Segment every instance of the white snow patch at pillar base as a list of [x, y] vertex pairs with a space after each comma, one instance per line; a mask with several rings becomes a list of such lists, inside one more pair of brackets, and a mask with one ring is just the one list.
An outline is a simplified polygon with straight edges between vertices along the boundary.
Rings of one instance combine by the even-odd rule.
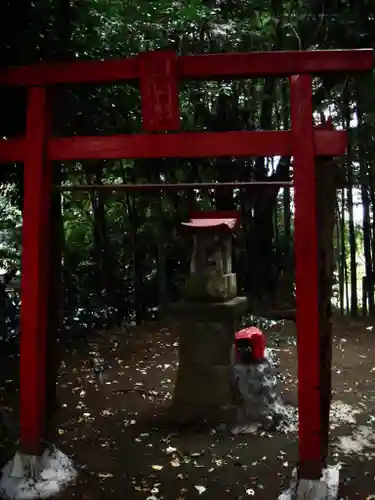
[[76, 478], [77, 473], [73, 466], [73, 462], [63, 453], [54, 447], [44, 451], [43, 455], [39, 456], [25, 454], [17, 452], [12, 460], [5, 465], [2, 472], [2, 477], [0, 481], [0, 494], [1, 498], [15, 500], [41, 498], [48, 498], [60, 492], [72, 481]]
[[288, 490], [279, 495], [278, 500], [337, 500], [339, 487], [339, 473], [340, 465], [325, 468], [322, 472], [322, 476], [320, 480], [297, 479], [297, 470], [293, 470], [293, 476], [290, 487]]

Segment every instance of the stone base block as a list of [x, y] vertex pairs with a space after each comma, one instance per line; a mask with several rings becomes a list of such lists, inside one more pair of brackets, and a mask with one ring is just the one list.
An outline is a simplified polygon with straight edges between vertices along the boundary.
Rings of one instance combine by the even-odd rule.
[[77, 474], [70, 459], [60, 451], [54, 447], [48, 449], [40, 456], [30, 455], [17, 452], [14, 457], [3, 469], [0, 484], [0, 498], [16, 500], [39, 498], [48, 498], [57, 494], [63, 490], [66, 486], [76, 478]]
[[291, 483], [290, 488], [279, 496], [278, 500], [338, 500], [339, 480], [339, 466], [334, 466], [332, 467], [328, 467], [324, 469], [320, 480], [297, 479], [297, 471], [293, 470], [293, 477]]

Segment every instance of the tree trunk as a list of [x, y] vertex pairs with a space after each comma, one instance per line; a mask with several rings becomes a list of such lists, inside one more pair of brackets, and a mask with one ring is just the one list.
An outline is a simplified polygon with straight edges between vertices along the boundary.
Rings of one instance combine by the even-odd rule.
[[[364, 248], [366, 281], [366, 292], [365, 302], [368, 298], [369, 312], [370, 316], [373, 316], [375, 307], [373, 289], [374, 289], [373, 276], [373, 267], [371, 247], [371, 239], [370, 206], [370, 202], [368, 190], [369, 183], [368, 168], [366, 153], [363, 116], [361, 105], [361, 96], [360, 89], [357, 88], [357, 100], [358, 138], [359, 156], [360, 172], [361, 192], [363, 211], [363, 228]], [[362, 304], [363, 308], [367, 309], [366, 304]]]
[[[351, 149], [349, 144], [347, 152], [347, 205], [349, 220], [349, 239], [350, 261], [350, 279], [351, 287], [350, 308], [350, 312], [353, 317], [357, 316], [358, 312], [357, 281], [357, 257], [356, 238], [354, 220], [353, 193], [354, 180], [353, 175], [353, 166]], [[350, 130], [351, 115], [350, 106], [350, 97], [346, 92], [343, 108], [345, 118], [344, 119], [345, 129]]]
[[349, 186], [347, 190], [347, 201], [349, 220], [349, 240], [350, 262], [350, 312], [351, 316], [356, 317], [358, 313], [357, 281], [357, 269], [356, 240], [354, 222], [353, 207], [353, 203], [352, 188]]
[[[132, 271], [131, 271], [133, 291], [133, 304], [135, 315], [135, 321], [137, 325], [141, 324], [144, 318], [145, 312], [142, 297], [142, 275], [141, 264], [138, 249], [138, 236], [137, 213], [134, 198], [131, 198], [126, 192], [125, 197], [125, 203], [129, 225], [129, 231], [131, 242], [132, 256], [131, 260], [132, 264]], [[122, 180], [126, 181], [125, 176]]]
[[[99, 303], [103, 300], [103, 291], [105, 292], [104, 296], [107, 303], [116, 306], [117, 300], [116, 288], [117, 276], [115, 265], [116, 260], [112, 258], [110, 250], [110, 242], [108, 232], [105, 205], [104, 192], [99, 190], [98, 192], [92, 191], [89, 192], [93, 215], [93, 254], [97, 264], [98, 282], [97, 296]], [[102, 162], [96, 162], [91, 165], [93, 172], [93, 183], [100, 185], [103, 183], [103, 166]], [[91, 169], [86, 171], [86, 176], [91, 179]]]
[[348, 280], [347, 257], [346, 247], [347, 237], [346, 225], [345, 212], [345, 189], [342, 189], [341, 194], [341, 241], [342, 249], [341, 258], [342, 276], [343, 274], [344, 292], [343, 298], [344, 297], [345, 310], [346, 314], [349, 314], [349, 291]]
[[341, 222], [342, 221], [340, 207], [337, 198], [336, 199], [336, 241], [338, 256], [337, 260], [338, 268], [338, 274], [339, 296], [339, 302], [340, 312], [341, 316], [344, 316], [344, 270], [342, 265], [343, 261], [342, 256], [342, 237], [343, 239], [342, 232], [343, 230]]
[[[257, 190], [253, 190], [253, 205], [254, 211], [252, 232], [250, 236], [252, 240], [251, 248], [252, 252], [250, 265], [251, 273], [251, 278], [254, 285], [253, 289], [260, 300], [263, 295], [269, 297], [274, 296], [275, 288], [275, 277], [273, 271], [273, 248], [274, 230], [273, 219], [278, 189], [273, 188], [269, 189], [264, 187], [258, 186]], [[259, 125], [261, 130], [268, 130], [272, 129], [272, 124], [273, 112], [275, 101], [275, 78], [266, 78], [264, 83], [263, 96]], [[255, 159], [254, 179], [258, 181], [265, 180], [267, 176], [266, 160], [263, 156]]]
[[332, 349], [332, 326], [331, 321], [332, 309], [331, 304], [333, 277], [333, 243], [335, 220], [336, 190], [338, 175], [338, 166], [332, 161], [328, 161], [318, 158], [316, 162], [317, 206], [317, 225], [319, 237], [318, 244], [319, 282], [319, 307], [320, 341], [321, 373], [320, 371], [321, 406], [322, 448], [325, 452], [324, 461], [327, 457], [328, 451], [329, 421], [330, 405], [332, 396], [331, 377]]
[[[53, 419], [58, 408], [57, 389], [56, 385], [58, 373], [62, 357], [61, 347], [58, 338], [58, 333], [61, 327], [62, 297], [62, 252], [65, 238], [61, 202], [61, 195], [59, 191], [53, 191], [51, 197], [51, 215], [50, 219], [51, 223], [50, 233], [49, 258], [48, 313], [48, 320], [46, 354], [46, 368], [47, 372], [46, 381], [46, 411], [47, 435], [48, 439], [53, 440], [55, 429]], [[57, 185], [61, 185], [61, 166], [59, 165], [54, 170], [54, 175], [53, 184]]]

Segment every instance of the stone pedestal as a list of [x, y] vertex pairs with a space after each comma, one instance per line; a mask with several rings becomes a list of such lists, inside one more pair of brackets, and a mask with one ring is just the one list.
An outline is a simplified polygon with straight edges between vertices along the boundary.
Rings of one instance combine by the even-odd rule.
[[223, 302], [202, 303], [196, 302], [181, 302], [171, 305], [171, 315], [181, 323], [179, 346], [179, 364], [176, 383], [173, 395], [170, 416], [175, 422], [186, 424], [207, 421], [217, 421], [230, 420], [235, 417], [235, 407], [233, 403], [233, 392], [231, 359], [231, 351], [234, 341], [235, 332], [239, 327], [240, 317], [247, 311], [247, 299], [242, 296]]

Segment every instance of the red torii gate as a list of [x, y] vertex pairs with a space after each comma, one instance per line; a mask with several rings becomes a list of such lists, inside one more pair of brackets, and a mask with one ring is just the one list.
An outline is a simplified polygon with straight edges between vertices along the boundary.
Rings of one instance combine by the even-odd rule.
[[[46, 394], [46, 351], [50, 194], [52, 186], [52, 160], [191, 157], [257, 156], [293, 156], [295, 197], [295, 245], [298, 349], [299, 453], [301, 477], [309, 477], [309, 471], [320, 471], [325, 457], [320, 438], [323, 432], [320, 419], [320, 372], [318, 298], [318, 277], [315, 181], [315, 159], [317, 155], [332, 156], [343, 155], [347, 145], [347, 132], [330, 130], [314, 130], [312, 115], [312, 74], [365, 72], [373, 67], [373, 53], [371, 49], [343, 50], [194, 55], [181, 57], [169, 52], [144, 53], [129, 59], [48, 64], [1, 69], [0, 85], [28, 87], [26, 137], [0, 141], [0, 162], [24, 161], [24, 188], [20, 370], [21, 446], [24, 452], [35, 455], [40, 454], [45, 432]], [[222, 132], [212, 133], [178, 132], [180, 125], [177, 81], [187, 79], [217, 80], [266, 76], [290, 76], [291, 131]], [[139, 81], [142, 100], [143, 134], [123, 134], [106, 137], [53, 137], [50, 133], [50, 108], [47, 94], [50, 86], [77, 83], [127, 81]]]

